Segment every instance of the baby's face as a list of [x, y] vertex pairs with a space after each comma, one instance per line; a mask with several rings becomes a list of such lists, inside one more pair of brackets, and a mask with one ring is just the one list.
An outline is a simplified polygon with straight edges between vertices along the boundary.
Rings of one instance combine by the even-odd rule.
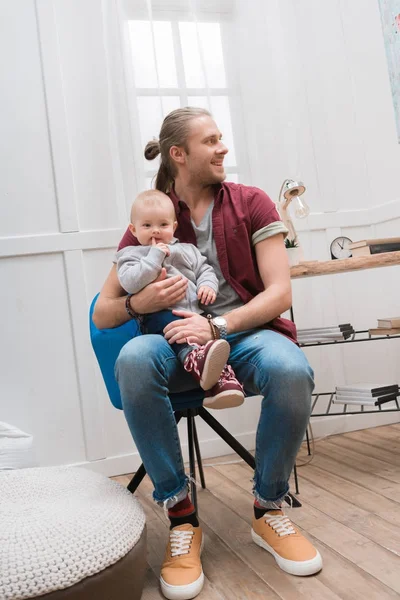
[[172, 241], [176, 227], [176, 222], [171, 213], [171, 211], [162, 206], [155, 206], [149, 207], [143, 206], [137, 211], [135, 220], [132, 224], [133, 226], [132, 230], [141, 245], [153, 245], [153, 238], [156, 244], [160, 242], [168, 244]]

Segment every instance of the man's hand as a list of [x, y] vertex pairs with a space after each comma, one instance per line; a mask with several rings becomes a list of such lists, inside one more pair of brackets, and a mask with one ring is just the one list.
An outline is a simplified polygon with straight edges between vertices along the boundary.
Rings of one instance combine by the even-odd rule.
[[160, 249], [164, 252], [166, 256], [170, 256], [170, 249], [167, 244], [161, 243], [163, 242], [156, 243], [155, 238], [151, 238], [152, 240], [152, 246], [154, 246]]
[[208, 319], [196, 313], [180, 310], [174, 310], [173, 313], [178, 316], [183, 317], [182, 320], [173, 321], [166, 326], [163, 331], [165, 339], [171, 344], [176, 343], [180, 344], [188, 342], [203, 345], [213, 339]]
[[139, 314], [145, 314], [167, 309], [168, 307], [174, 305], [185, 297], [188, 281], [180, 275], [168, 278], [166, 276], [166, 269], [162, 268], [161, 272], [157, 279], [138, 293], [131, 297], [130, 301], [132, 309]]
[[201, 304], [205, 305], [212, 304], [215, 302], [216, 298], [216, 292], [211, 288], [207, 286], [201, 286], [198, 291], [198, 292], [197, 296]]

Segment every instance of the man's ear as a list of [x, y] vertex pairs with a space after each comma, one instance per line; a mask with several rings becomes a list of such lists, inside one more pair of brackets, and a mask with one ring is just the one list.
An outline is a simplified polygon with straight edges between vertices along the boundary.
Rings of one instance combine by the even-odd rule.
[[184, 164], [185, 160], [186, 154], [182, 147], [176, 146], [172, 146], [169, 151], [169, 153], [172, 159], [176, 162], [180, 164]]
[[128, 227], [129, 227], [130, 232], [136, 237], [136, 231], [134, 226], [131, 222]]

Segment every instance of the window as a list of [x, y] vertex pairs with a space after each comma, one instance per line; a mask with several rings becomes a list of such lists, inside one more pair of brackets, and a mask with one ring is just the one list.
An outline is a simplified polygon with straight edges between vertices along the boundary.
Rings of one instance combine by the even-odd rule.
[[233, 138], [230, 99], [231, 92], [228, 86], [224, 57], [220, 22], [197, 22], [172, 18], [170, 13], [167, 18], [158, 20], [129, 19], [128, 23], [134, 93], [134, 102], [133, 113], [139, 125], [142, 162], [140, 169], [142, 176], [142, 184], [149, 188], [158, 167], [159, 161], [147, 161], [143, 156], [143, 150], [147, 142], [158, 135], [163, 118], [172, 110], [186, 106], [197, 106], [210, 110], [223, 134], [224, 141], [229, 149], [225, 162], [227, 177], [230, 181], [237, 181], [238, 168]]

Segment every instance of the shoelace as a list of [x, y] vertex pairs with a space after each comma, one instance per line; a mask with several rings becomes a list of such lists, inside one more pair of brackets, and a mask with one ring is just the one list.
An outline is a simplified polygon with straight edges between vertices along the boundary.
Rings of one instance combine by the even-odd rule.
[[243, 386], [238, 381], [234, 372], [231, 366], [227, 364], [226, 364], [224, 368], [218, 381], [218, 383], [220, 387], [223, 385], [224, 381], [230, 381], [235, 380], [240, 386], [243, 392]]
[[194, 346], [195, 350], [190, 352], [187, 356], [185, 360], [183, 365], [185, 370], [190, 372], [194, 371], [199, 378], [201, 375], [197, 365], [197, 360], [204, 357], [204, 347], [192, 343], [191, 345]]
[[287, 535], [295, 534], [296, 532], [289, 518], [285, 515], [272, 515], [264, 514], [265, 522], [273, 528], [280, 537]]
[[189, 554], [192, 540], [194, 533], [193, 531], [181, 530], [172, 530], [170, 534], [171, 554], [172, 557], [179, 556], [185, 554]]

